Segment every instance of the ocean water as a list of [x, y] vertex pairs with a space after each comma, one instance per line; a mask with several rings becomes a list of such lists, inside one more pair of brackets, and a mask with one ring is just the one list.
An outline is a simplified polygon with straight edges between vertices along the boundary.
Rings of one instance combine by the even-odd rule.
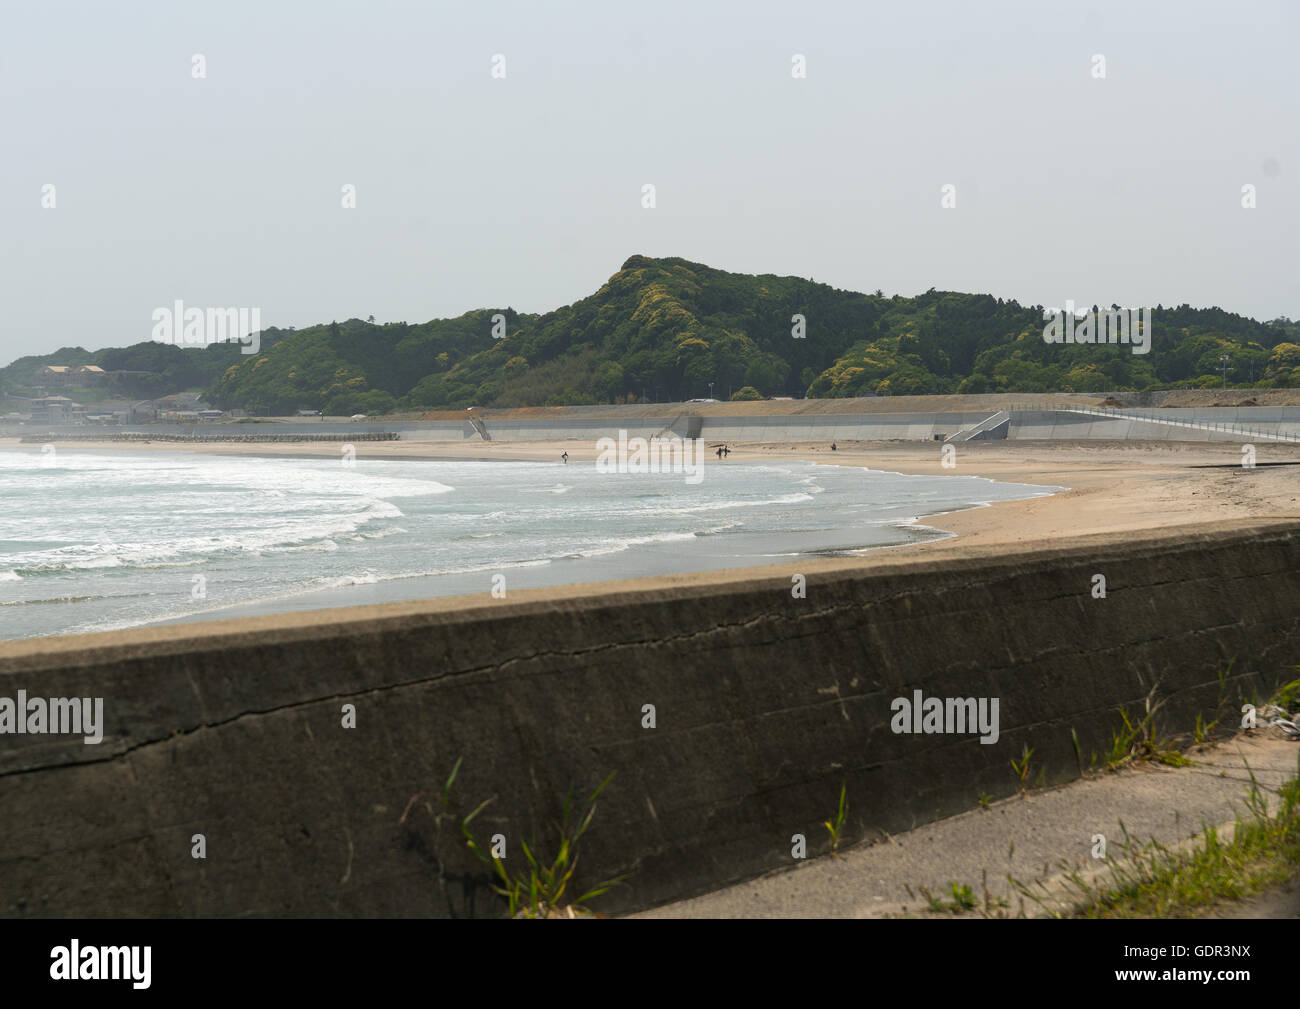
[[600, 474], [593, 464], [358, 459], [351, 468], [334, 459], [221, 456], [181, 452], [101, 453], [60, 448], [51, 459], [33, 451], [0, 452], [0, 639], [97, 631], [148, 624], [492, 591], [494, 575], [503, 576], [508, 589], [788, 562], [803, 556], [834, 556], [946, 534], [913, 523], [918, 518], [983, 503], [1049, 494], [1061, 488], [995, 482], [970, 476], [909, 476], [854, 467], [786, 462], [707, 461], [702, 480], [692, 485], [682, 474]]

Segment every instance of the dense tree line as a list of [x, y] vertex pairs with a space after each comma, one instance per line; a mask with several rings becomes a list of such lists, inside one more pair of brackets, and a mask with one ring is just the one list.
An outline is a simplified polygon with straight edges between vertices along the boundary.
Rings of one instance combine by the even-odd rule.
[[157, 343], [91, 353], [76, 348], [17, 362], [0, 374], [12, 380], [42, 363], [96, 363], [102, 367], [153, 372], [158, 378], [127, 383], [136, 395], [200, 386], [215, 405], [278, 415], [309, 407], [334, 415], [448, 408], [682, 400], [709, 395], [750, 399], [778, 395], [825, 397], [901, 394], [1135, 390], [1222, 384], [1225, 353], [1229, 385], [1300, 386], [1300, 325], [1284, 318], [1264, 323], [1215, 308], [1154, 307], [1151, 352], [1133, 355], [1129, 346], [1045, 344], [1043, 309], [993, 297], [931, 290], [912, 298], [846, 291], [800, 278], [733, 274], [675, 258], [632, 257], [593, 295], [543, 315], [491, 308], [415, 325], [351, 320], [294, 331], [266, 330], [259, 355], [243, 355], [231, 345], [192, 350]]

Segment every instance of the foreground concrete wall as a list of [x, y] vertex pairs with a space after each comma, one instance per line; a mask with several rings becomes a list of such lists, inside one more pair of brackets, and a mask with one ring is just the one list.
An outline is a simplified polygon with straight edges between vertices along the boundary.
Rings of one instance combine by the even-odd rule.
[[[436, 601], [0, 645], [0, 696], [104, 697], [107, 729], [101, 745], [50, 735], [0, 735], [0, 915], [456, 915], [498, 913], [485, 872], [460, 842], [457, 815], [437, 794], [457, 758], [465, 758], [451, 797], [462, 813], [492, 796], [475, 823], [480, 839], [503, 834], [510, 867], [521, 867], [520, 839], [559, 816], [559, 800], [571, 781], [584, 791], [615, 772], [583, 846], [579, 884], [626, 871], [632, 879], [596, 904], [609, 912], [641, 908], [791, 865], [791, 835], [806, 834], [810, 854], [821, 853], [841, 781], [848, 783], [850, 839], [876, 839], [1014, 791], [1010, 760], [1032, 747], [1030, 779], [1054, 784], [1079, 774], [1071, 729], [1088, 755], [1108, 748], [1121, 703], [1138, 710], [1154, 685], [1165, 700], [1163, 728], [1189, 732], [1197, 711], [1230, 710], [1300, 659], [1300, 525], [1279, 522], [1255, 527], [1199, 526], [1141, 539], [1090, 537], [1042, 552], [937, 562], [891, 550], [865, 563], [825, 562], [807, 572], [807, 598], [792, 598], [790, 570], [719, 574], [713, 583], [599, 595], [582, 588], [520, 595], [520, 601]], [[990, 745], [969, 734], [897, 734], [891, 730], [892, 698], [998, 697], [1000, 737]], [[205, 835], [207, 859], [192, 858], [193, 835]], [[356, 728], [342, 728], [344, 704], [356, 705]], [[1107, 577], [1106, 598], [1092, 598], [1095, 573]], [[1216, 676], [1236, 657], [1225, 695]], [[656, 728], [644, 728], [645, 705], [654, 705]]]

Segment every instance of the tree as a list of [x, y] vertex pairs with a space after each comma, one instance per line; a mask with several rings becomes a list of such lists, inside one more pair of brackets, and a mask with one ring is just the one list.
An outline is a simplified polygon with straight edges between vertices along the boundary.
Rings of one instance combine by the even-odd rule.
[[603, 361], [596, 369], [592, 379], [593, 392], [605, 401], [611, 401], [623, 391], [625, 378], [624, 369], [616, 361]]

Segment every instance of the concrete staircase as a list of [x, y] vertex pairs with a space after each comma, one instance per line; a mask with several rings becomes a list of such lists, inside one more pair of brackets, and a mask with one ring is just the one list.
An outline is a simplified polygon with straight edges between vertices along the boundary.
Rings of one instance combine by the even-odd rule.
[[977, 440], [1003, 440], [1007, 438], [1010, 421], [1010, 413], [1004, 410], [1000, 410], [972, 427], [963, 430], [945, 439], [948, 442], [963, 442]]
[[471, 414], [467, 419], [471, 425], [484, 441], [492, 441], [491, 437], [487, 430], [485, 425], [479, 417]]

